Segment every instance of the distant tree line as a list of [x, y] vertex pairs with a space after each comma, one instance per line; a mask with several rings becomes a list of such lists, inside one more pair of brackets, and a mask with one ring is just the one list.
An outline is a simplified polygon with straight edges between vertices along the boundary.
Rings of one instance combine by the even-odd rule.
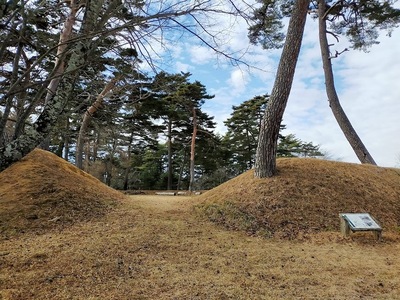
[[[254, 166], [256, 177], [267, 177], [276, 174], [276, 156], [318, 156], [318, 146], [300, 141], [294, 135], [282, 136], [282, 118], [290, 92], [307, 16], [310, 14], [319, 20], [320, 41], [328, 99], [334, 114], [351, 145], [363, 163], [375, 163], [355, 133], [341, 108], [334, 86], [331, 59], [335, 57], [326, 41], [327, 34], [338, 40], [338, 36], [345, 33], [354, 49], [364, 49], [376, 43], [379, 30], [389, 30], [400, 23], [400, 10], [393, 8], [393, 1], [365, 0], [318, 0], [261, 0], [250, 5], [245, 2], [221, 1], [138, 1], [72, 0], [59, 2], [55, 0], [27, 1], [0, 1], [0, 171], [18, 161], [37, 146], [51, 150], [117, 188], [154, 188], [185, 189], [207, 188], [224, 181]], [[140, 71], [142, 61], [155, 70], [160, 70], [153, 59], [161, 55], [155, 46], [165, 47], [164, 41], [189, 33], [201, 43], [236, 64], [241, 62], [223, 52], [212, 24], [204, 21], [226, 15], [231, 19], [242, 18], [249, 22], [249, 37], [251, 42], [260, 44], [265, 48], [283, 48], [271, 96], [260, 96], [233, 108], [232, 116], [225, 122], [228, 130], [224, 137], [213, 133], [215, 122], [201, 108], [205, 101], [212, 98], [200, 82], [189, 80], [190, 74], [170, 74], [159, 72], [153, 77]], [[283, 17], [290, 17], [286, 38], [281, 30]], [[241, 110], [251, 116], [251, 120], [241, 118]]]
[[[216, 134], [214, 119], [202, 110], [203, 103], [213, 97], [200, 82], [190, 80], [191, 73], [169, 74], [159, 71], [153, 77], [139, 70], [143, 60], [155, 68], [152, 60], [151, 44], [155, 41], [162, 44], [162, 35], [166, 29], [181, 32], [187, 30], [196, 36], [192, 28], [197, 15], [226, 14], [234, 17], [240, 14], [235, 5], [218, 10], [207, 1], [192, 4], [163, 2], [163, 7], [144, 2], [130, 1], [87, 1], [73, 0], [64, 2], [50, 1], [15, 1], [0, 2], [0, 170], [17, 161], [38, 145], [53, 152], [95, 176], [109, 185], [119, 189], [201, 189], [213, 187], [253, 167], [258, 131], [269, 97], [265, 95], [247, 101], [233, 109], [232, 116], [226, 122], [228, 130], [224, 136]], [[319, 156], [318, 146], [300, 141], [292, 135], [280, 136], [279, 156]], [[207, 35], [199, 37], [204, 43]], [[210, 42], [214, 37], [208, 32]]]
[[[205, 102], [213, 97], [206, 92], [206, 87], [197, 81], [190, 82], [190, 73], [169, 74], [162, 72], [152, 78], [138, 77], [136, 81], [131, 81], [128, 89], [123, 82], [118, 85], [102, 99], [102, 105], [93, 114], [83, 137], [81, 129], [83, 116], [92, 105], [89, 101], [78, 111], [71, 114], [58, 122], [48, 141], [50, 150], [65, 159], [76, 164], [78, 139], [83, 139], [81, 168], [114, 188], [127, 190], [138, 189], [152, 189], [195, 190], [212, 188], [248, 170], [253, 167], [260, 123], [269, 99], [268, 95], [258, 96], [244, 102], [238, 106], [233, 106], [231, 116], [225, 122], [228, 131], [223, 135], [216, 133], [214, 118], [203, 111], [202, 106]], [[312, 157], [323, 156], [318, 145], [298, 139], [292, 134], [279, 136], [278, 157]], [[194, 161], [191, 167], [192, 140], [195, 125], [197, 132], [195, 139]], [[193, 175], [191, 188], [191, 171]]]
[[[79, 130], [76, 160], [79, 167], [83, 164], [81, 153], [85, 143], [85, 135], [93, 130], [90, 126], [93, 114], [113, 114], [116, 118], [122, 109], [135, 110], [146, 96], [146, 86], [149, 82], [145, 74], [139, 71], [141, 62], [155, 71], [161, 69], [154, 61], [162, 54], [157, 50], [166, 47], [165, 42], [175, 35], [189, 34], [233, 62], [238, 63], [236, 59], [218, 50], [218, 45], [215, 31], [209, 29], [211, 25], [199, 23], [209, 17], [226, 16], [233, 19], [240, 15], [237, 6], [228, 1], [223, 5], [206, 0], [193, 2], [117, 0], [113, 1], [99, 0], [90, 1], [82, 0], [59, 1], [55, 0], [33, 1], [11, 0], [0, 0], [0, 171], [22, 158], [40, 144], [44, 147], [49, 147], [49, 136], [55, 127], [64, 127], [65, 140], [69, 138], [70, 130]], [[175, 123], [173, 113], [164, 116], [164, 122]], [[73, 115], [79, 115], [83, 126], [75, 124], [75, 118], [69, 119]], [[116, 99], [106, 99], [108, 94], [115, 94], [117, 89], [120, 96]], [[136, 122], [148, 122], [146, 118], [141, 120], [133, 119], [131, 126], [137, 126]], [[192, 103], [191, 112], [193, 116], [196, 112], [196, 103]], [[130, 92], [139, 87], [142, 94]], [[73, 145], [68, 142], [64, 147], [67, 149]], [[108, 105], [111, 109], [99, 109]], [[104, 120], [110, 116], [103, 115]], [[129, 136], [123, 138], [129, 141]]]

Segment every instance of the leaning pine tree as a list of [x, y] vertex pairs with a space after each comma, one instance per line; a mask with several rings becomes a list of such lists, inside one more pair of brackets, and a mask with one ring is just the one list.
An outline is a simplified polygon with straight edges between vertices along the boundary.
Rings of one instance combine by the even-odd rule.
[[[263, 6], [255, 12], [254, 17], [255, 24], [250, 29], [250, 40], [255, 43], [259, 42], [270, 47], [271, 41], [281, 38], [279, 19], [283, 16], [291, 15], [286, 38], [269, 104], [261, 125], [255, 165], [255, 177], [270, 177], [276, 173], [276, 153], [279, 128], [290, 91], [301, 44], [307, 12], [311, 12], [313, 7], [319, 13], [320, 29], [320, 40], [327, 94], [334, 115], [338, 123], [361, 162], [375, 164], [373, 159], [351, 125], [341, 106], [335, 90], [330, 55], [330, 51], [326, 35], [331, 34], [337, 39], [339, 34], [344, 34], [349, 38], [352, 48], [364, 50], [377, 43], [378, 30], [390, 30], [398, 25], [400, 21], [400, 10], [393, 7], [394, 1], [367, 0], [363, 1], [355, 0], [338, 0], [300, 1], [283, 0], [279, 1], [263, 0]], [[326, 21], [330, 22], [330, 32], [326, 28]]]
[[[332, 112], [346, 138], [353, 149], [360, 162], [370, 164], [377, 165], [353, 127], [345, 113], [341, 105], [335, 88], [333, 71], [332, 66], [332, 59], [342, 53], [337, 51], [335, 55], [331, 55], [330, 46], [328, 42], [327, 34], [331, 35], [338, 41], [338, 35], [344, 33], [348, 36], [351, 43], [351, 47], [355, 49], [366, 49], [370, 46], [377, 43], [378, 30], [392, 28], [397, 25], [400, 20], [400, 10], [393, 8], [390, 1], [381, 1], [375, 0], [362, 2], [353, 0], [343, 1], [344, 0], [335, 1], [319, 0], [317, 4], [317, 12], [319, 24], [319, 39], [321, 51], [321, 56], [324, 70], [326, 91]], [[330, 23], [331, 30], [327, 30], [327, 22]]]
[[327, 11], [325, 7], [325, 0], [321, 0], [318, 8], [319, 24], [319, 36], [322, 60], [325, 78], [326, 91], [331, 109], [342, 131], [349, 142], [361, 163], [367, 163], [376, 165], [375, 161], [358, 135], [355, 130], [343, 109], [339, 101], [334, 82], [334, 78], [332, 66], [329, 46], [327, 37], [326, 20], [325, 12]]

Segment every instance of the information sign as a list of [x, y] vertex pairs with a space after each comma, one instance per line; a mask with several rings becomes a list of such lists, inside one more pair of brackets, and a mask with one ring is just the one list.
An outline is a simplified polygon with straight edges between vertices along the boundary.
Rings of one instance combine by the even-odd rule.
[[352, 230], [380, 230], [382, 229], [372, 217], [367, 213], [344, 213], [346, 214], [342, 214], [342, 219], [343, 217], [347, 221], [349, 225]]

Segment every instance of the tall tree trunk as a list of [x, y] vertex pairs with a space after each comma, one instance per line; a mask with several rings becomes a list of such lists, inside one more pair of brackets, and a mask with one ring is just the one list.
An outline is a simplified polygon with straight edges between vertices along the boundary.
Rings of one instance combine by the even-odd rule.
[[85, 159], [83, 169], [85, 172], [89, 172], [90, 162], [90, 155], [91, 149], [90, 145], [91, 141], [90, 141], [89, 137], [86, 137], [86, 141], [84, 149], [85, 155]]
[[53, 71], [53, 77], [50, 82], [47, 88], [47, 93], [45, 99], [45, 103], [51, 100], [55, 95], [59, 84], [63, 74], [65, 70], [66, 61], [64, 55], [66, 50], [68, 46], [68, 41], [72, 35], [73, 25], [75, 24], [77, 11], [79, 10], [79, 0], [71, 0], [70, 2], [71, 12], [69, 16], [68, 16], [61, 33], [55, 61], [55, 65]]
[[186, 163], [187, 159], [186, 161], [187, 153], [186, 155], [186, 151], [184, 148], [183, 155], [183, 160], [180, 167], [178, 180], [177, 185], [177, 190], [180, 190], [181, 189], [181, 185], [182, 181], [183, 173]]
[[112, 163], [111, 158], [105, 160], [105, 166], [104, 183], [109, 186], [111, 185], [112, 175]]
[[57, 147], [55, 153], [57, 156], [62, 157], [63, 152], [64, 148], [64, 142], [62, 138], [59, 142]]
[[272, 177], [276, 172], [276, 163], [277, 143], [280, 126], [291, 88], [301, 46], [306, 19], [309, 6], [310, 0], [299, 0], [295, 2], [289, 24], [286, 39], [280, 60], [274, 84], [267, 108], [264, 115], [260, 130], [255, 162], [255, 176], [259, 178]]
[[248, 159], [247, 162], [246, 170], [248, 170], [252, 168], [253, 164], [253, 158], [252, 156], [254, 152], [252, 151], [254, 151], [252, 147], [251, 139], [251, 135], [248, 128], [248, 125], [246, 123], [246, 131], [247, 149], [247, 155], [246, 155]]
[[129, 139], [129, 143], [127, 151], [127, 164], [124, 171], [124, 177], [123, 190], [128, 190], [129, 182], [129, 177], [131, 162], [131, 154], [133, 138], [133, 132], [132, 132]]
[[100, 130], [98, 126], [96, 126], [95, 131], [95, 138], [93, 148], [93, 162], [96, 162], [97, 160], [98, 154], [98, 150], [100, 145], [101, 139], [100, 141], [101, 135], [101, 134]]
[[324, 18], [326, 10], [326, 0], [320, 0], [318, 5], [319, 27], [319, 37], [323, 67], [324, 71], [326, 91], [328, 98], [330, 107], [334, 116], [346, 138], [350, 144], [361, 163], [377, 165], [374, 160], [357, 134], [351, 123], [347, 117], [340, 103], [335, 87], [334, 78], [331, 61], [329, 46], [327, 38], [326, 18]]
[[105, 185], [111, 186], [111, 182], [114, 174], [113, 175], [114, 167], [114, 155], [116, 152], [117, 145], [115, 140], [113, 140], [111, 145], [111, 149], [109, 153], [104, 156], [106, 156], [104, 160], [103, 160], [105, 165], [104, 182], [107, 184]]
[[[11, 78], [11, 82], [13, 83], [17, 80], [20, 69], [19, 64], [20, 66], [20, 60], [23, 53], [23, 39], [25, 34], [26, 28], [26, 16], [24, 12], [25, 10], [24, 3], [22, 2], [21, 12], [22, 12], [23, 21], [21, 27], [19, 29], [19, 33], [18, 46], [15, 51], [15, 54], [13, 62], [13, 68]], [[7, 122], [10, 116], [11, 111], [13, 106], [13, 101], [15, 96], [9, 95], [2, 100], [6, 103], [3, 113], [0, 116], [0, 146], [4, 146], [6, 142], [4, 138], [7, 127]]]
[[95, 101], [86, 111], [84, 115], [83, 119], [78, 136], [77, 142], [76, 153], [76, 166], [82, 170], [83, 164], [83, 152], [85, 139], [88, 128], [93, 115], [98, 109], [100, 109], [103, 104], [104, 97], [114, 88], [116, 84], [119, 80], [121, 76], [116, 76], [105, 86], [101, 93], [97, 96]]
[[193, 116], [193, 130], [191, 142], [190, 162], [190, 174], [189, 191], [191, 192], [193, 191], [194, 179], [195, 159], [195, 144], [197, 133], [197, 122], [196, 109], [194, 106], [192, 110]]
[[67, 116], [66, 121], [66, 131], [64, 135], [64, 159], [67, 161], [69, 161], [69, 157], [70, 143], [70, 121], [69, 116]]
[[172, 188], [172, 177], [173, 173], [172, 170], [172, 123], [171, 119], [168, 120], [167, 135], [168, 140], [167, 142], [168, 150], [167, 148], [168, 154], [168, 167], [167, 190], [171, 190]]
[[[18, 161], [30, 152], [48, 136], [51, 128], [56, 121], [64, 106], [63, 99], [60, 97], [54, 97], [57, 91], [60, 79], [63, 73], [65, 66], [65, 52], [67, 45], [72, 33], [72, 28], [76, 21], [76, 15], [79, 9], [79, 6], [76, 0], [70, 0], [70, 11], [69, 15], [64, 23], [63, 29], [61, 33], [57, 50], [57, 56], [52, 74], [53, 78], [50, 82], [47, 88], [46, 102], [42, 112], [31, 128], [27, 128], [25, 133], [4, 146], [0, 147], [0, 171], [4, 170], [13, 163]], [[55, 72], [59, 75], [56, 80], [53, 75]]]

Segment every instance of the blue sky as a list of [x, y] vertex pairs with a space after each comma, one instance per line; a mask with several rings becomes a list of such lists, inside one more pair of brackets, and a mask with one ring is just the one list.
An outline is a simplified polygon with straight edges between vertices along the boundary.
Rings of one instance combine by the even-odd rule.
[[[333, 61], [334, 70], [338, 94], [342, 105], [353, 126], [378, 164], [387, 167], [400, 166], [400, 80], [400, 65], [399, 61], [400, 49], [400, 29], [395, 29], [389, 39], [383, 31], [380, 38], [380, 44], [372, 47], [369, 53], [352, 50], [344, 53]], [[218, 41], [222, 49], [239, 57], [255, 68], [249, 68], [245, 65], [236, 66], [222, 56], [191, 38], [183, 38], [162, 49], [166, 54], [162, 58], [163, 66], [170, 72], [192, 72], [192, 80], [199, 80], [215, 98], [207, 102], [202, 108], [216, 119], [218, 132], [226, 132], [222, 122], [229, 117], [232, 111], [232, 105], [237, 105], [255, 96], [271, 92], [280, 53], [280, 50], [264, 50], [259, 47], [249, 45], [247, 37], [247, 25], [244, 21], [220, 18], [212, 24], [218, 27]], [[292, 133], [304, 141], [317, 143], [335, 159], [348, 162], [359, 162], [337, 124], [329, 107], [324, 87], [324, 80], [319, 48], [317, 23], [309, 16], [307, 23], [300, 57], [290, 98], [282, 122], [288, 127], [285, 133]], [[343, 37], [332, 49], [340, 51], [349, 46]]]

